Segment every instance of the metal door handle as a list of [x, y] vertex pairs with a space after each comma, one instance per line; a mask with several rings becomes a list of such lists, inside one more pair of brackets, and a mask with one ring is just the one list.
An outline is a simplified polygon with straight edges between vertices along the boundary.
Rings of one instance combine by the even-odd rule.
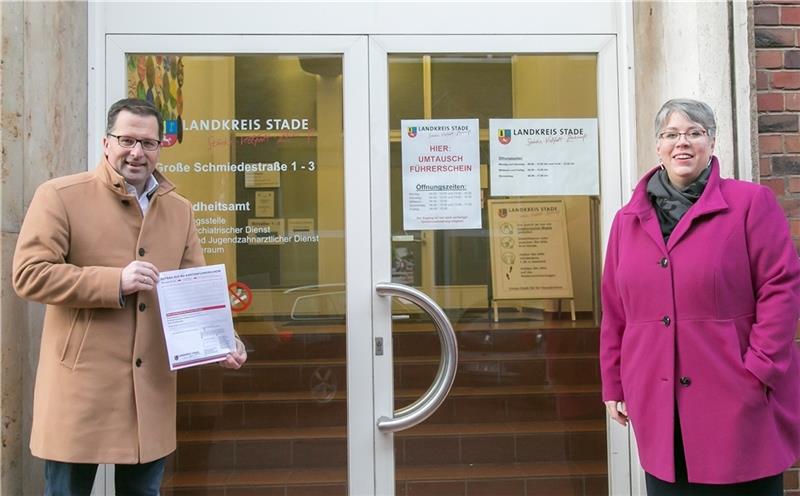
[[377, 425], [379, 430], [383, 432], [395, 432], [410, 428], [422, 422], [435, 412], [445, 399], [454, 382], [458, 360], [458, 349], [455, 333], [451, 323], [442, 309], [438, 306], [434, 300], [424, 293], [412, 287], [395, 283], [378, 283], [375, 291], [381, 296], [398, 296], [414, 303], [427, 313], [433, 321], [439, 337], [441, 350], [441, 360], [435, 379], [427, 391], [413, 403], [395, 411], [392, 418], [383, 416], [378, 419]]

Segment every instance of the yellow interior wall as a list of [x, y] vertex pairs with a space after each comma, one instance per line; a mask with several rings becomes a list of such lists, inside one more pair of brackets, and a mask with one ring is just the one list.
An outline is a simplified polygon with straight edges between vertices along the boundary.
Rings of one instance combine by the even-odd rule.
[[513, 106], [515, 118], [597, 118], [597, 63], [595, 55], [571, 55], [535, 55], [515, 56], [512, 60]]
[[[512, 60], [513, 106], [514, 118], [597, 118], [597, 63], [595, 55], [543, 55], [515, 56]], [[594, 306], [593, 274], [598, 255], [592, 245], [592, 230], [597, 228], [592, 225], [591, 198], [584, 196], [564, 196], [567, 214], [569, 247], [576, 311], [592, 311]]]
[[321, 234], [318, 246], [319, 274], [318, 284], [333, 284], [345, 282], [344, 201], [343, 132], [343, 96], [341, 76], [317, 76], [317, 124], [318, 128], [317, 157], [319, 168], [317, 174], [317, 198], [318, 206], [317, 232]]
[[[318, 209], [314, 230], [321, 236], [314, 255], [319, 261], [318, 284], [341, 284], [345, 283], [343, 123], [342, 75], [316, 76], [315, 94], [306, 96], [316, 99], [316, 128], [308, 131], [317, 135], [317, 157], [316, 187], [304, 193], [317, 196]], [[236, 133], [231, 131], [185, 130], [182, 142], [162, 149], [159, 160], [163, 174], [178, 187], [178, 192], [193, 202], [217, 202], [230, 203], [236, 201], [236, 175], [231, 173], [198, 173], [191, 169], [196, 162], [220, 164], [234, 161]], [[187, 126], [191, 121], [235, 119], [235, 56], [183, 56], [182, 121]], [[258, 290], [248, 314], [288, 313], [299, 294], [283, 295], [283, 290]], [[209, 242], [204, 243], [206, 263], [211, 264], [225, 263], [229, 282], [237, 279], [236, 244], [216, 245]], [[271, 62], [288, 88], [296, 88], [292, 81], [309, 77], [296, 57], [276, 58]], [[232, 212], [199, 212], [194, 213], [197, 219], [221, 217], [225, 223], [204, 225], [210, 227], [236, 227], [236, 214]], [[279, 98], [274, 103], [274, 116], [296, 117], [295, 100], [291, 98]], [[281, 247], [281, 255], [291, 266], [294, 243]], [[131, 67], [127, 78], [134, 83], [128, 90], [136, 94], [136, 68]], [[189, 172], [168, 171], [169, 166], [180, 163], [189, 166]], [[226, 237], [232, 234], [201, 234], [200, 238]], [[319, 308], [320, 313], [336, 313], [327, 309]], [[216, 254], [213, 249], [222, 247], [223, 251]]]
[[[515, 56], [512, 60], [513, 114], [515, 118], [581, 118], [597, 116], [596, 57], [570, 55]], [[325, 237], [324, 233], [343, 233], [343, 171], [341, 77], [319, 77], [317, 85], [318, 157], [320, 171], [317, 175], [317, 191], [319, 209], [316, 229], [322, 235], [318, 246], [319, 284], [344, 283], [344, 239], [337, 236]], [[234, 118], [234, 93], [235, 69], [233, 56], [185, 56], [183, 95], [184, 104], [183, 121]], [[591, 241], [592, 223], [589, 197], [565, 197], [576, 309], [593, 310], [593, 262], [598, 264]], [[182, 162], [191, 165], [197, 162], [225, 163], [230, 161], [234, 137], [230, 131], [186, 132], [182, 143], [161, 151], [162, 163]], [[235, 196], [235, 175], [225, 173], [188, 173], [166, 173], [176, 185], [179, 192], [194, 202], [234, 201]], [[225, 245], [224, 253], [206, 253], [208, 264], [226, 263], [229, 280], [236, 280], [236, 251], [234, 245]], [[198, 211], [197, 218], [222, 216], [230, 227], [235, 225], [235, 214], [223, 212], [206, 213]]]
[[[194, 120], [234, 118], [234, 58], [230, 56], [184, 56], [183, 113], [181, 117], [184, 123]], [[162, 150], [160, 161], [166, 164], [181, 162], [190, 166], [197, 162], [225, 163], [230, 161], [233, 136], [230, 131], [188, 131], [183, 133], [183, 142]], [[203, 173], [187, 172], [164, 174], [178, 187], [178, 192], [193, 202], [232, 202], [235, 198], [235, 175], [228, 173]], [[207, 264], [225, 263], [228, 281], [236, 281], [236, 245], [228, 244], [222, 253], [205, 253]], [[195, 212], [195, 218], [220, 217], [225, 219], [225, 226], [235, 226], [235, 212]]]

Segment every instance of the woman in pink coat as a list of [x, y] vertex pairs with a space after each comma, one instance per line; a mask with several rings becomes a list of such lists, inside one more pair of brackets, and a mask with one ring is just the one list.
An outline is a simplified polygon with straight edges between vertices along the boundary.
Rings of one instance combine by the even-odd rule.
[[669, 100], [656, 115], [657, 152], [661, 163], [642, 178], [629, 203], [616, 214], [611, 230], [602, 283], [603, 314], [600, 351], [603, 397], [610, 417], [624, 426], [632, 422], [649, 495], [782, 495], [782, 472], [800, 456], [800, 361], [794, 341], [800, 298], [800, 267], [783, 212], [770, 190], [757, 184], [720, 178], [718, 160], [713, 154], [716, 127], [713, 112], [705, 103], [692, 100]]

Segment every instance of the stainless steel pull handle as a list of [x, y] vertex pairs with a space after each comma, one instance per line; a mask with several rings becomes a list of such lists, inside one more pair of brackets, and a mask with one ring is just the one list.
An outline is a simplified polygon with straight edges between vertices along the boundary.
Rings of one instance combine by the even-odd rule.
[[395, 411], [392, 418], [383, 416], [378, 419], [377, 425], [379, 430], [383, 432], [396, 432], [410, 428], [422, 422], [435, 412], [445, 399], [454, 382], [458, 360], [458, 350], [456, 337], [452, 325], [443, 310], [438, 306], [434, 300], [424, 293], [412, 287], [394, 283], [380, 283], [376, 285], [376, 292], [381, 296], [396, 296], [401, 297], [416, 304], [432, 318], [439, 337], [441, 349], [441, 360], [435, 379], [427, 391], [413, 403]]

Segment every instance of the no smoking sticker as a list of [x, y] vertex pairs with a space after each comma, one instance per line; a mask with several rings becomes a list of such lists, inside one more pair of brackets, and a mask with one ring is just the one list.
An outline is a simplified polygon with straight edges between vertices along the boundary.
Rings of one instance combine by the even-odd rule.
[[236, 312], [241, 312], [247, 309], [252, 304], [252, 290], [245, 284], [239, 281], [231, 283], [228, 287], [231, 307], [231, 311]]

